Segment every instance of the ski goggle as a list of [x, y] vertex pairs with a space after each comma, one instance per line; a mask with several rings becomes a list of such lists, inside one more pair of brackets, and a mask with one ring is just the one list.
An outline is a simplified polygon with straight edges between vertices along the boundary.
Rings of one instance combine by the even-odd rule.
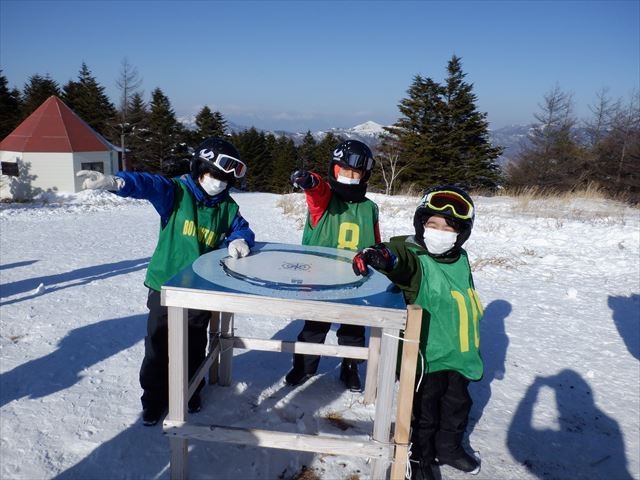
[[426, 194], [419, 203], [419, 207], [426, 207], [434, 211], [441, 212], [445, 210], [450, 210], [455, 217], [462, 220], [467, 220], [472, 218], [474, 214], [474, 207], [465, 197], [455, 191], [447, 190], [440, 190]]
[[245, 164], [237, 158], [224, 154], [219, 154], [213, 158], [212, 152], [203, 150], [200, 154], [201, 158], [212, 164], [225, 173], [233, 173], [235, 178], [242, 178], [246, 174], [247, 168]]
[[354, 153], [349, 153], [345, 155], [343, 151], [339, 150], [335, 150], [333, 154], [333, 160], [341, 165], [349, 167], [353, 169], [360, 170], [368, 171], [372, 170], [374, 164], [374, 160], [370, 156]]

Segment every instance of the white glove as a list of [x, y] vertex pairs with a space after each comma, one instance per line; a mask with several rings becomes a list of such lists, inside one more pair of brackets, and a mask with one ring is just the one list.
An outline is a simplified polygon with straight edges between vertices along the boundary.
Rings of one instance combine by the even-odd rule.
[[76, 177], [84, 178], [82, 185], [82, 189], [92, 189], [114, 191], [119, 190], [124, 184], [124, 180], [112, 175], [105, 175], [98, 171], [82, 170], [76, 173]]
[[248, 245], [245, 240], [241, 239], [237, 239], [230, 242], [228, 246], [228, 253], [231, 257], [236, 258], [241, 258], [246, 256], [250, 253], [250, 249]]

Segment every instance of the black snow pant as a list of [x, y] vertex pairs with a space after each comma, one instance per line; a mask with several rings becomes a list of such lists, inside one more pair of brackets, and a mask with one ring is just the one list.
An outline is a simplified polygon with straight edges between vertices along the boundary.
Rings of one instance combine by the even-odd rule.
[[427, 374], [423, 376], [419, 388], [414, 397], [411, 441], [412, 445], [412, 459], [422, 461], [429, 464], [436, 458], [443, 461], [461, 456], [462, 443], [472, 403], [468, 390], [469, 380], [456, 371], [447, 370]]
[[[145, 354], [140, 371], [140, 384], [143, 390], [141, 400], [143, 409], [150, 408], [165, 409], [168, 405], [168, 308], [161, 306], [161, 297], [160, 292], [149, 289], [147, 304], [149, 311], [147, 322], [147, 335], [145, 339]], [[198, 310], [188, 310], [188, 375], [190, 380], [206, 356], [208, 322], [211, 317], [211, 312]], [[197, 392], [205, 385], [203, 380], [198, 387]]]
[[[320, 343], [324, 343], [327, 335], [331, 327], [331, 323], [314, 321], [307, 320], [297, 338], [299, 342]], [[365, 343], [365, 327], [360, 325], [351, 325], [341, 324], [336, 333], [339, 345], [364, 347]], [[306, 374], [316, 374], [321, 356], [315, 355], [294, 354], [293, 364], [294, 368], [298, 370], [302, 368]]]

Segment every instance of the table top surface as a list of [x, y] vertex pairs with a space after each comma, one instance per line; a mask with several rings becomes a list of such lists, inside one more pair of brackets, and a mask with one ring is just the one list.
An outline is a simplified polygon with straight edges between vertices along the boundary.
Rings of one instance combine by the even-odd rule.
[[397, 309], [405, 309], [406, 305], [401, 291], [382, 274], [370, 268], [367, 276], [355, 276], [350, 263], [356, 252], [326, 247], [257, 242], [247, 257], [236, 259], [229, 257], [225, 247], [203, 255], [167, 282], [163, 288], [169, 291], [172, 287], [212, 292], [255, 295], [273, 298], [311, 300]]

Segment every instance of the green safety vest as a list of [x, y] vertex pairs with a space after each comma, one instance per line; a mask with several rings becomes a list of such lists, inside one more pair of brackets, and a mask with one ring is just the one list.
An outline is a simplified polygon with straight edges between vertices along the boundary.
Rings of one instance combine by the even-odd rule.
[[172, 277], [195, 261], [199, 256], [212, 250], [219, 248], [226, 236], [239, 209], [237, 203], [229, 196], [213, 206], [198, 205], [195, 198], [186, 185], [177, 180], [173, 180], [177, 186], [175, 190], [174, 209], [165, 225], [161, 226], [157, 245], [149, 264], [146, 275], [145, 284], [149, 288], [160, 291], [162, 285]]
[[366, 199], [361, 202], [346, 202], [333, 193], [326, 210], [315, 227], [311, 226], [310, 214], [308, 213], [301, 244], [308, 245], [321, 246], [352, 250], [356, 251], [376, 243], [374, 226], [378, 220], [378, 207], [373, 201]]
[[[418, 255], [422, 273], [422, 283], [414, 302], [423, 308], [420, 348], [426, 362], [424, 374], [444, 370], [455, 370], [471, 380], [481, 379], [483, 372], [483, 364], [479, 351], [479, 324], [483, 313], [482, 306], [475, 290], [466, 252], [462, 251], [459, 259], [451, 264], [438, 262], [428, 255]], [[419, 362], [417, 376], [421, 374]]]

